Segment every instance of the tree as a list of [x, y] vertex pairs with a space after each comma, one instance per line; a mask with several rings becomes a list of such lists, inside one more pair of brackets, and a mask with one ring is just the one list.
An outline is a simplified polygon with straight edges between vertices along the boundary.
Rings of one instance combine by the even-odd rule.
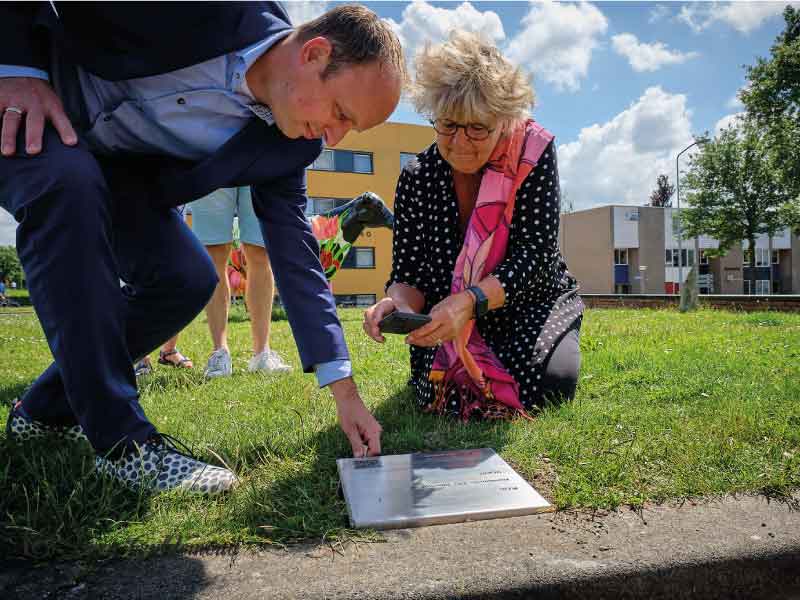
[[787, 5], [783, 14], [786, 23], [785, 30], [776, 38], [768, 59], [758, 58], [755, 66], [746, 67], [748, 84], [740, 93], [740, 97], [746, 108], [748, 117], [756, 123], [770, 143], [768, 159], [772, 162], [775, 173], [788, 195], [786, 211], [796, 211], [800, 200], [800, 10]]
[[[769, 143], [753, 121], [743, 120], [726, 129], [702, 146], [701, 151], [691, 157], [689, 171], [684, 180], [689, 190], [687, 200], [690, 207], [683, 214], [683, 230], [686, 237], [706, 235], [716, 238], [719, 242], [718, 254], [724, 254], [732, 247], [743, 240], [748, 242], [750, 266], [755, 268], [755, 239], [761, 234], [775, 235], [777, 231], [788, 224], [782, 209], [787, 201], [786, 189], [777, 181], [773, 164], [769, 159]], [[751, 268], [751, 289], [755, 290], [755, 270]]]
[[671, 198], [675, 191], [675, 186], [670, 184], [667, 174], [660, 174], [657, 179], [657, 186], [650, 196], [650, 206], [657, 207], [671, 207]]
[[20, 285], [24, 278], [22, 267], [17, 254], [16, 249], [12, 246], [0, 246], [0, 280], [8, 279], [10, 281], [15, 281]]

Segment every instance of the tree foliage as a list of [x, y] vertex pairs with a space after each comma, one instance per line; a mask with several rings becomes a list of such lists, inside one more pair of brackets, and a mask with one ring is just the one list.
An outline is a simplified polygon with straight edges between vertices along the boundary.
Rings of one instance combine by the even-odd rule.
[[689, 171], [684, 180], [688, 189], [687, 200], [690, 207], [682, 215], [684, 235], [688, 237], [707, 235], [719, 240], [719, 253], [724, 253], [743, 240], [747, 240], [752, 268], [755, 258], [755, 239], [762, 234], [774, 235], [787, 224], [783, 210], [788, 198], [786, 190], [777, 179], [773, 163], [769, 159], [769, 143], [754, 122], [742, 120], [723, 131], [714, 139], [704, 144], [699, 152], [691, 157]]
[[669, 179], [666, 174], [662, 174], [657, 177], [657, 186], [650, 196], [650, 206], [657, 207], [671, 207], [671, 199], [675, 191], [675, 186], [669, 183]]
[[[788, 197], [787, 204], [783, 209], [788, 218], [797, 213], [800, 202], [800, 10], [788, 5], [783, 14], [786, 23], [784, 31], [776, 38], [768, 59], [758, 58], [756, 64], [747, 68], [748, 85], [739, 94], [746, 108], [748, 117], [756, 123], [769, 143], [768, 159], [772, 164], [772, 168], [781, 185], [786, 189]], [[800, 221], [794, 227], [800, 231]]]
[[20, 285], [24, 278], [22, 267], [17, 254], [16, 249], [12, 246], [0, 246], [0, 279], [7, 279], [10, 281], [15, 281]]

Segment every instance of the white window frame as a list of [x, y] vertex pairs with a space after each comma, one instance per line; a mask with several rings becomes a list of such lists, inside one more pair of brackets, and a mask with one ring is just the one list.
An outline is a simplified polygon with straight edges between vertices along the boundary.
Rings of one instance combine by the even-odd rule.
[[[629, 265], [629, 253], [627, 248], [618, 248], [614, 250], [614, 262], [615, 266], [625, 266]], [[621, 262], [622, 258], [624, 252], [624, 262]]]
[[[376, 254], [375, 247], [371, 246], [352, 246], [350, 249], [346, 260], [353, 256], [353, 266], [342, 266], [343, 269], [376, 269]], [[367, 256], [367, 254], [370, 258], [369, 264], [360, 264], [359, 256]]]
[[403, 169], [407, 163], [416, 158], [416, 154], [414, 153], [400, 152], [400, 169]]
[[334, 150], [325, 148], [309, 168], [311, 169], [326, 171], [335, 171], [335, 165]]
[[[353, 172], [363, 174], [370, 174], [374, 172], [373, 165], [373, 158], [372, 154], [368, 153], [358, 152], [353, 152]], [[361, 170], [356, 168], [356, 162], [357, 158], [367, 159], [369, 164], [368, 166], [368, 170]]]

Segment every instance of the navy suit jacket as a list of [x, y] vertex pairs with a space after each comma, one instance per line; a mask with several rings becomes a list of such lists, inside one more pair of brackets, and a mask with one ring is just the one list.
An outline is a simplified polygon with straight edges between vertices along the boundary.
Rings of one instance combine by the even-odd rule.
[[[332, 296], [319, 261], [319, 247], [304, 213], [306, 202], [305, 168], [321, 154], [322, 140], [289, 139], [276, 128], [256, 118], [207, 159], [198, 163], [153, 156], [97, 157], [115, 198], [141, 202], [143, 197], [159, 207], [171, 208], [200, 198], [219, 188], [251, 185], [255, 212], [259, 218], [279, 291], [294, 333], [304, 370], [308, 372], [315, 364], [349, 358]], [[56, 3], [58, 19], [49, 3], [0, 4], [0, 64], [23, 65], [48, 71], [50, 47], [54, 42], [75, 63], [104, 78], [115, 80], [159, 74], [192, 65], [248, 46], [268, 36], [273, 30], [286, 28], [290, 21], [283, 7], [274, 2], [142, 3], [68, 3]]]

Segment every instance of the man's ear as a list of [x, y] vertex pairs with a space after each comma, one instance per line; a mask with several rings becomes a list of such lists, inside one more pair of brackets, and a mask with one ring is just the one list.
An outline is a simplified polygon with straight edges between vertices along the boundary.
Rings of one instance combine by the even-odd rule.
[[332, 51], [332, 45], [328, 39], [322, 36], [318, 36], [305, 42], [301, 48], [301, 64], [313, 63], [319, 63], [323, 70], [329, 62]]

